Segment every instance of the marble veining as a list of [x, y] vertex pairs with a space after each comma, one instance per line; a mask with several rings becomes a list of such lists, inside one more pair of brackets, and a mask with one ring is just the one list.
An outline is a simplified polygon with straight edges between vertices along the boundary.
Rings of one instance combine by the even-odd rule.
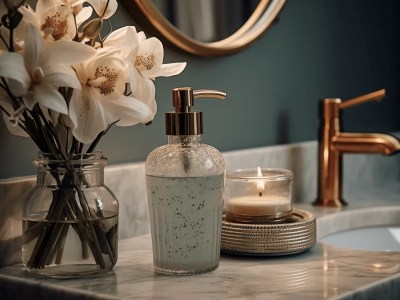
[[[227, 152], [223, 153], [227, 169], [249, 168], [259, 166], [291, 169], [294, 173], [293, 194], [293, 201], [298, 205], [306, 204], [307, 208], [317, 195], [317, 141], [294, 144], [273, 146]], [[105, 183], [113, 191], [120, 203], [119, 228], [119, 238], [123, 239], [132, 237], [150, 232], [149, 214], [145, 187], [144, 162], [139, 163], [112, 165], [105, 168]], [[358, 155], [344, 155], [344, 198], [353, 206], [365, 202], [365, 197], [362, 192], [367, 188], [381, 188], [383, 193], [386, 185], [400, 182], [400, 155], [390, 156], [356, 154]], [[21, 209], [24, 198], [35, 182], [34, 177], [0, 180], [0, 198], [3, 205], [7, 210], [0, 210], [0, 262], [1, 266], [20, 262], [21, 228]], [[379, 202], [379, 194], [372, 202]], [[400, 203], [399, 196], [395, 202]]]
[[[22, 298], [30, 295], [33, 290], [50, 289], [43, 299], [73, 299], [79, 294], [79, 299], [267, 299], [322, 299], [326, 298], [339, 299], [353, 298], [370, 299], [371, 294], [383, 299], [400, 299], [400, 253], [352, 251], [318, 243], [314, 247], [303, 254], [271, 258], [248, 258], [223, 255], [218, 269], [209, 273], [193, 276], [172, 276], [158, 275], [153, 272], [153, 267], [150, 234], [121, 240], [119, 260], [113, 272], [101, 277], [66, 280], [43, 279], [34, 277], [24, 271], [20, 264], [0, 269], [0, 295], [10, 298]], [[11, 278], [21, 278], [13, 281], [14, 289], [6, 288], [5, 283]], [[365, 294], [368, 298], [361, 298]], [[367, 295], [365, 290], [369, 290]]]
[[[207, 274], [186, 277], [157, 276], [153, 271], [148, 210], [143, 163], [107, 166], [104, 180], [120, 201], [120, 236], [119, 259], [114, 271], [102, 277], [61, 281], [36, 277], [26, 272], [20, 263], [21, 231], [21, 209], [25, 196], [35, 182], [33, 177], [0, 180], [0, 198], [5, 209], [0, 211], [0, 267], [0, 299], [29, 298], [33, 294], [43, 299], [144, 299], [219, 299], [223, 298], [240, 299], [319, 299], [323, 298], [344, 299], [400, 299], [400, 253], [374, 252], [344, 249], [319, 243], [307, 252], [293, 256], [270, 258], [246, 258], [223, 255], [218, 270]], [[294, 190], [294, 207], [311, 211], [317, 216], [317, 229], [318, 237], [341, 230], [370, 224], [377, 225], [400, 221], [400, 156], [385, 157], [378, 155], [344, 155], [344, 196], [350, 207], [340, 209], [314, 207], [309, 204], [316, 198], [317, 182], [317, 142], [295, 144], [243, 150], [223, 153], [228, 169], [256, 167], [274, 167], [291, 169], [295, 173]], [[385, 217], [378, 216], [377, 211], [385, 213]]]

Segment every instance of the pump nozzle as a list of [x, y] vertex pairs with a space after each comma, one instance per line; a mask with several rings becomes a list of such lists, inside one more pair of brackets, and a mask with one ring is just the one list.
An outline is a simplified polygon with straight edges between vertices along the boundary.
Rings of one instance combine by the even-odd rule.
[[181, 88], [176, 88], [172, 90], [172, 97], [173, 105], [175, 108], [175, 112], [190, 112], [190, 108], [194, 105], [194, 98], [210, 98], [225, 99], [226, 93], [220, 91], [214, 90], [194, 90], [189, 87], [185, 87]]
[[183, 87], [181, 88], [176, 88], [172, 90], [172, 101], [175, 108], [175, 112], [166, 112], [166, 131], [167, 135], [195, 135], [203, 133], [202, 118], [202, 111], [191, 111], [191, 107], [194, 106], [194, 98], [210, 98], [225, 99], [227, 93], [215, 90], [194, 90], [190, 87]]
[[216, 90], [194, 90], [193, 92], [194, 98], [214, 98], [218, 99], [223, 100], [226, 98], [226, 94], [227, 93]]

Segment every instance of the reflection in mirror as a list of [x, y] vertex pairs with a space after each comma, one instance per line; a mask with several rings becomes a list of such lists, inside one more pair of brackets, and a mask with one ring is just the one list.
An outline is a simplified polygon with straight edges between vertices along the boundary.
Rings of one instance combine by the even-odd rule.
[[160, 12], [176, 27], [182, 32], [193, 39], [203, 42], [213, 42], [221, 40], [230, 36], [243, 26], [253, 13], [259, 3], [259, 0], [168, 0], [152, 0]]
[[[196, 55], [207, 57], [233, 54], [247, 47], [259, 39], [274, 23], [286, 0], [120, 0], [139, 25], [147, 32], [180, 49]], [[189, 4], [195, 4], [194, 8], [189, 8]], [[204, 15], [198, 12], [204, 10]], [[198, 23], [199, 27], [192, 25]]]

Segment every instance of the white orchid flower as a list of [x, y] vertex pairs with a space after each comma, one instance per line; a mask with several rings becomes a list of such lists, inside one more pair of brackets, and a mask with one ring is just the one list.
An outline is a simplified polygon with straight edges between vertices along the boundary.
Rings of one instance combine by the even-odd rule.
[[89, 143], [93, 141], [99, 133], [106, 129], [112, 123], [117, 122], [117, 125], [124, 126], [134, 125], [148, 119], [150, 112], [148, 106], [135, 98], [124, 95], [129, 75], [127, 64], [117, 56], [118, 53], [114, 51], [108, 52], [103, 49], [99, 49], [99, 54], [93, 59], [80, 65], [75, 67], [79, 79], [82, 85], [82, 90], [74, 92], [69, 105], [69, 116], [74, 125], [73, 132], [74, 136], [82, 143]]
[[99, 17], [99, 18], [103, 19], [107, 19], [111, 17], [116, 11], [118, 7], [118, 3], [117, 0], [86, 0], [86, 2], [90, 4], [94, 9]]
[[[76, 22], [78, 28], [81, 25], [92, 16], [93, 8], [88, 6], [89, 7], [83, 7], [76, 15]], [[75, 8], [71, 8], [74, 10], [75, 12]]]
[[87, 0], [38, 0], [36, 7], [36, 11], [42, 13], [52, 8], [62, 6], [70, 8], [75, 16], [76, 20], [77, 28], [85, 21], [91, 17], [93, 11], [92, 7], [88, 6], [83, 7], [83, 3]]
[[74, 14], [72, 9], [68, 7], [59, 5], [57, 2], [46, 0], [39, 0], [36, 7], [36, 11], [34, 11], [29, 7], [20, 7], [19, 11], [23, 16], [23, 23], [33, 25], [40, 29], [45, 39], [49, 41], [68, 40], [73, 40], [77, 33]]
[[[93, 8], [89, 6], [85, 6], [84, 8], [83, 3], [87, 2], [85, 1], [87, 0], [48, 0], [46, 1], [54, 2], [56, 7], [57, 6], [62, 5], [66, 7], [69, 7], [73, 12], [75, 16], [77, 27], [79, 27], [82, 23], [90, 18], [92, 14], [93, 10]], [[48, 3], [44, 3], [44, 0], [39, 1], [45, 4], [46, 7], [49, 7]]]
[[146, 122], [151, 121], [154, 117], [157, 111], [157, 104], [155, 98], [155, 87], [153, 82], [156, 77], [162, 76], [167, 77], [179, 74], [185, 69], [187, 63], [179, 63], [163, 64], [164, 52], [162, 43], [156, 38], [146, 38], [143, 32], [137, 33], [135, 27], [131, 26], [122, 28], [111, 33], [108, 38], [104, 41], [104, 47], [120, 47], [125, 59], [130, 63], [131, 78], [130, 83], [133, 96], [145, 103], [150, 107], [152, 114]]
[[36, 103], [60, 113], [67, 114], [68, 110], [64, 97], [58, 92], [58, 87], [68, 87], [80, 89], [81, 85], [72, 69], [64, 64], [78, 63], [93, 56], [95, 50], [88, 46], [73, 42], [63, 41], [54, 42], [48, 45], [45, 43], [36, 27], [28, 25], [25, 39], [25, 48], [22, 54], [12, 52], [4, 54], [0, 56], [0, 76], [4, 77], [8, 82], [11, 91], [15, 97], [23, 97], [24, 104], [31, 111]]
[[180, 74], [186, 66], [186, 62], [182, 63], [175, 63], [163, 64], [164, 52], [163, 45], [160, 40], [154, 37], [147, 39], [143, 31], [138, 33], [139, 43], [139, 50], [136, 59], [136, 69], [145, 77], [153, 80], [157, 77], [168, 77]]
[[8, 83], [12, 92], [14, 96], [19, 97], [25, 95], [30, 87], [31, 81], [30, 75], [28, 73], [25, 68], [23, 56], [18, 53], [12, 52], [8, 52], [1, 55], [0, 58], [0, 75], [6, 79], [8, 79]]
[[75, 15], [78, 16], [82, 11], [90, 11], [90, 15], [93, 10], [91, 7], [87, 6], [84, 7], [83, 4], [84, 2], [85, 4], [86, 0], [54, 0], [62, 5], [66, 6], [72, 9]]
[[131, 58], [137, 55], [139, 47], [139, 37], [135, 27], [133, 26], [128, 26], [116, 30], [111, 33], [103, 43], [103, 48], [115, 49], [119, 49], [123, 57], [127, 59]]

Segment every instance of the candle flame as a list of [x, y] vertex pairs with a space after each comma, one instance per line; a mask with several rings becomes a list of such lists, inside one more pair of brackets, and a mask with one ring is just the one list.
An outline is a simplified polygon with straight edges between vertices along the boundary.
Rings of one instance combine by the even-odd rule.
[[[264, 190], [265, 190], [265, 186], [263, 181], [261, 180], [257, 180], [257, 189], [260, 197], [261, 197]], [[257, 177], [262, 177], [262, 172], [260, 167], [258, 167], [257, 170]]]

